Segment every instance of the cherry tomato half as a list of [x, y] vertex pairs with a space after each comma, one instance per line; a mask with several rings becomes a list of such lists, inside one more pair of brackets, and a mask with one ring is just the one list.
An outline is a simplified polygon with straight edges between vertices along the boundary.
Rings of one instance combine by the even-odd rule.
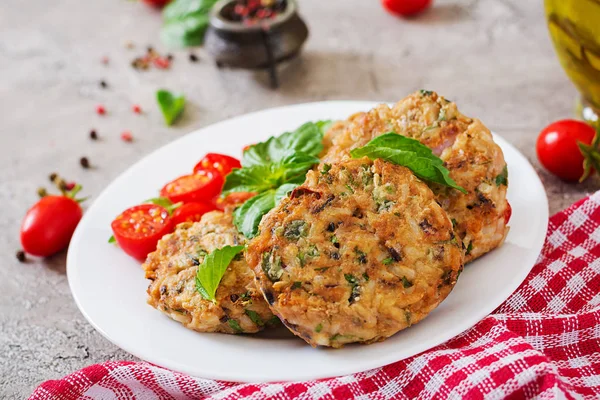
[[161, 197], [166, 197], [174, 203], [185, 202], [183, 203], [202, 202], [208, 202], [221, 191], [225, 179], [216, 171], [212, 170], [200, 170], [194, 174], [182, 176], [167, 184], [162, 188], [160, 193]]
[[148, 254], [156, 250], [157, 243], [164, 235], [171, 232], [173, 227], [173, 222], [167, 210], [160, 206], [152, 204], [142, 204], [128, 209], [115, 218], [111, 225], [116, 241], [125, 253], [139, 260], [145, 260]]
[[551, 124], [544, 129], [540, 134], [537, 140], [536, 148], [539, 161], [549, 172], [566, 181], [576, 182], [583, 174], [584, 170], [583, 166], [584, 158], [577, 144], [579, 142], [586, 144], [591, 144], [595, 135], [594, 129], [589, 125], [583, 122], [574, 120], [562, 120]]
[[232, 207], [234, 208], [243, 204], [247, 200], [255, 196], [258, 193], [244, 192], [236, 192], [230, 194], [224, 198], [220, 197], [215, 198], [214, 202], [217, 209], [223, 211], [228, 208]]
[[213, 204], [201, 203], [189, 203], [181, 206], [174, 211], [172, 215], [173, 223], [175, 225], [186, 222], [196, 222], [200, 221], [201, 217], [208, 212], [215, 210], [216, 208]]
[[45, 196], [40, 200], [31, 208], [27, 212], [21, 226], [20, 237], [21, 243], [25, 252], [35, 256], [46, 257], [56, 253], [67, 247], [69, 243], [74, 231], [82, 216], [82, 210], [78, 202], [69, 197], [63, 196]]
[[382, 0], [383, 6], [390, 12], [397, 15], [404, 16], [409, 16], [414, 15], [423, 11], [428, 8], [431, 4], [432, 0]]
[[223, 178], [230, 173], [234, 168], [241, 168], [241, 164], [239, 160], [235, 158], [226, 155], [214, 153], [208, 153], [194, 168], [194, 172], [196, 173], [203, 170], [217, 170]]

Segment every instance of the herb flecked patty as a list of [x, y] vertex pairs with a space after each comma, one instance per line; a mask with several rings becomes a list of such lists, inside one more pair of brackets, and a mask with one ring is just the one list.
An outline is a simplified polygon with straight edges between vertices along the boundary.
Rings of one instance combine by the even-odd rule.
[[152, 281], [148, 288], [148, 303], [188, 328], [201, 332], [244, 333], [255, 333], [274, 322], [272, 313], [254, 283], [254, 275], [241, 254], [231, 262], [224, 275], [216, 292], [216, 303], [206, 300], [197, 292], [195, 279], [198, 266], [207, 254], [224, 246], [245, 244], [245, 238], [239, 234], [233, 224], [231, 215], [220, 212], [211, 212], [204, 215], [200, 222], [180, 224], [174, 233], [164, 236], [158, 244], [157, 250], [149, 255], [143, 266], [146, 272], [146, 277]]
[[249, 243], [246, 259], [257, 276], [258, 285], [275, 313], [291, 331], [312, 345], [339, 347], [352, 342], [370, 343], [382, 340], [423, 319], [450, 293], [462, 268], [463, 260], [462, 243], [454, 234], [451, 220], [437, 203], [431, 190], [407, 169], [381, 160], [371, 161], [366, 158], [319, 166], [318, 170], [309, 172], [305, 183], [294, 191], [262, 219], [259, 235]]
[[[336, 130], [331, 132], [322, 155], [322, 161], [330, 163], [344, 159], [352, 149], [364, 146], [372, 139], [384, 133], [392, 132], [418, 140], [430, 148], [442, 159], [452, 178], [470, 193], [465, 194], [447, 187], [431, 184], [438, 201], [449, 214], [455, 225], [455, 230], [464, 243], [467, 263], [472, 260], [492, 250], [502, 244], [508, 232], [507, 222], [510, 215], [510, 207], [506, 199], [508, 181], [506, 163], [501, 149], [493, 140], [491, 133], [479, 120], [466, 117], [458, 111], [456, 104], [443, 98], [434, 92], [421, 90], [405, 98], [392, 107], [381, 105], [366, 113], [355, 114], [343, 123], [338, 124]], [[345, 126], [344, 132], [340, 133], [341, 126]]]

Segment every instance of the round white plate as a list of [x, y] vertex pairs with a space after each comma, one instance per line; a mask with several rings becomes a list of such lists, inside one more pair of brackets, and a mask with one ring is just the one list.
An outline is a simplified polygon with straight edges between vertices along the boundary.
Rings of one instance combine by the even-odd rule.
[[147, 283], [139, 264], [107, 241], [111, 234], [110, 223], [119, 212], [157, 194], [157, 190], [166, 182], [191, 170], [196, 162], [208, 151], [240, 156], [242, 147], [295, 128], [307, 121], [325, 119], [344, 119], [355, 112], [371, 109], [376, 104], [369, 102], [322, 102], [271, 109], [231, 119], [194, 132], [158, 150], [141, 160], [110, 184], [86, 212], [73, 237], [67, 259], [67, 273], [74, 299], [87, 320], [107, 339], [135, 356], [161, 366], [195, 376], [231, 381], [251, 382], [304, 380], [344, 375], [382, 366], [414, 355], [442, 343], [468, 329], [494, 310], [522, 283], [534, 264], [541, 250], [547, 229], [548, 213], [547, 198], [541, 182], [526, 158], [499, 136], [496, 142], [502, 147], [509, 167], [510, 185], [508, 197], [513, 209], [510, 232], [505, 245], [466, 267], [451, 295], [425, 320], [383, 342], [370, 345], [353, 345], [339, 350], [315, 349], [283, 330], [254, 336], [239, 336], [219, 334], [201, 334], [187, 329], [145, 303]]

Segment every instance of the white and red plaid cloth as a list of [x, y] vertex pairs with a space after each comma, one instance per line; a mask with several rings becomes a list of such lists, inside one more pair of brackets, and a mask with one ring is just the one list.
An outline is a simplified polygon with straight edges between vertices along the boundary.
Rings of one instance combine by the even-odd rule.
[[429, 399], [452, 398], [459, 399], [600, 398], [600, 191], [551, 217], [547, 239], [537, 264], [521, 287], [498, 309], [471, 329], [446, 343], [416, 356], [373, 370], [342, 377], [316, 381], [264, 384], [222, 382], [191, 377], [142, 362], [109, 362], [88, 367], [59, 380], [43, 382], [32, 395], [30, 399], [237, 399], [241, 398], [262, 399], [328, 399], [339, 398], [382, 399], [415, 398]]

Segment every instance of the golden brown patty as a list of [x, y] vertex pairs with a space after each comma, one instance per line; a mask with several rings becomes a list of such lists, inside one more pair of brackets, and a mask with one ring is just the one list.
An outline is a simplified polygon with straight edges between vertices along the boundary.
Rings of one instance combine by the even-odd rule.
[[436, 185], [430, 185], [436, 194], [437, 199], [455, 223], [455, 230], [464, 242], [467, 262], [472, 260], [492, 250], [502, 244], [508, 231], [506, 217], [510, 212], [506, 196], [507, 186], [504, 178], [506, 165], [501, 148], [494, 143], [491, 133], [479, 120], [466, 117], [459, 112], [455, 103], [446, 100], [434, 92], [421, 91], [408, 96], [391, 108], [386, 105], [381, 105], [366, 113], [353, 115], [346, 123], [346, 130], [331, 137], [331, 143], [323, 153], [322, 162], [332, 162], [343, 160], [351, 149], [363, 146], [376, 136], [392, 131], [418, 140], [432, 149], [445, 163], [450, 172], [450, 176], [461, 186], [468, 190], [468, 194]]
[[150, 254], [143, 266], [146, 272], [146, 277], [152, 281], [148, 288], [148, 303], [188, 328], [201, 332], [243, 333], [253, 333], [262, 330], [265, 324], [272, 322], [273, 315], [254, 283], [254, 276], [243, 257], [236, 258], [230, 264], [221, 281], [216, 293], [216, 304], [201, 297], [196, 288], [195, 279], [198, 265], [202, 262], [205, 255], [225, 246], [245, 244], [245, 240], [232, 224], [232, 215], [220, 212], [211, 212], [203, 216], [201, 222], [180, 224], [174, 233], [167, 235], [159, 241], [156, 251]]
[[462, 243], [454, 234], [451, 222], [446, 213], [436, 202], [432, 191], [406, 168], [378, 160], [372, 162], [365, 158], [328, 165], [320, 165], [318, 171], [309, 171], [306, 182], [264, 217], [260, 225], [260, 234], [249, 243], [246, 259], [258, 278], [258, 284], [274, 313], [279, 316], [289, 329], [312, 345], [339, 347], [352, 342], [368, 343], [382, 340], [421, 320], [445, 298], [454, 286], [463, 262]]

